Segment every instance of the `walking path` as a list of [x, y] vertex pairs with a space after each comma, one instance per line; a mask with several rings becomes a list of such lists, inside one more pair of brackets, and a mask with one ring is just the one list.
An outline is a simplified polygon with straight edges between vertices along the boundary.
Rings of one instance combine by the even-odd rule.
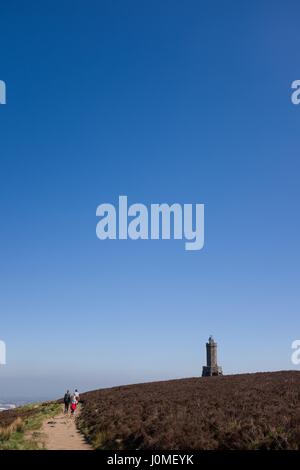
[[55, 417], [44, 422], [41, 430], [45, 438], [45, 448], [48, 450], [93, 450], [91, 446], [86, 442], [82, 434], [77, 429], [75, 424], [75, 420], [74, 416], [68, 415], [62, 413]]

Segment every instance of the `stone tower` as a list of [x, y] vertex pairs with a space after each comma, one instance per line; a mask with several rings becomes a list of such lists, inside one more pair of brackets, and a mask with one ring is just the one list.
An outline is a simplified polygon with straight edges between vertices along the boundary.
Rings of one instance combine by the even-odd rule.
[[206, 347], [207, 365], [203, 367], [202, 376], [214, 376], [223, 375], [222, 369], [217, 363], [217, 344], [214, 340], [212, 336], [210, 336], [208, 342], [206, 343]]

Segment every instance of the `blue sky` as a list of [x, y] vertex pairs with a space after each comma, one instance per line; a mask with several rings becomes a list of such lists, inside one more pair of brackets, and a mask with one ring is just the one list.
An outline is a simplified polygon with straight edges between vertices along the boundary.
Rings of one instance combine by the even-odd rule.
[[[300, 108], [291, 104], [291, 82], [300, 78], [298, 54], [300, 7], [296, 1], [281, 2], [195, 1], [81, 1], [7, 2], [1, 6], [0, 27], [1, 52], [0, 77], [7, 85], [7, 105], [0, 107], [0, 203], [1, 223], [0, 240], [1, 338], [7, 345], [7, 366], [0, 368], [1, 396], [60, 396], [65, 387], [95, 388], [124, 383], [200, 375], [205, 359], [205, 341], [212, 332], [219, 344], [219, 361], [226, 373], [235, 373], [296, 368], [290, 362], [291, 342], [299, 337], [299, 138]], [[205, 203], [205, 247], [202, 251], [186, 252], [182, 241], [101, 241], [96, 238], [96, 207], [103, 202], [117, 203], [119, 194], [128, 194], [129, 203]]]

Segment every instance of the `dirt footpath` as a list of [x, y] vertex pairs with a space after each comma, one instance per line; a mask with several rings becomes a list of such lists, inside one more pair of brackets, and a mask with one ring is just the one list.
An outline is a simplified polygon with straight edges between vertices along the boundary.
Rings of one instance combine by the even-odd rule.
[[54, 418], [45, 421], [42, 427], [41, 431], [45, 438], [45, 448], [48, 450], [93, 450], [91, 446], [87, 444], [82, 435], [76, 427], [74, 417], [70, 415], [65, 415], [63, 412]]

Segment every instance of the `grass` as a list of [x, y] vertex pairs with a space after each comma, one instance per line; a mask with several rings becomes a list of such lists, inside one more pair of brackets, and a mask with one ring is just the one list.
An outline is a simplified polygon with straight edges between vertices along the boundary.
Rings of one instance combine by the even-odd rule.
[[44, 421], [57, 415], [61, 409], [61, 404], [52, 402], [35, 405], [27, 405], [7, 412], [5, 411], [0, 414], [0, 450], [35, 450], [44, 448], [42, 432], [39, 432]]

